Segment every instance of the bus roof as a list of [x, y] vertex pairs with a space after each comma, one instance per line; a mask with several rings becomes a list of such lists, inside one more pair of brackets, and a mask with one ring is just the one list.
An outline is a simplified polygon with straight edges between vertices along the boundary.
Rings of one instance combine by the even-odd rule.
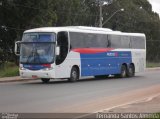
[[114, 31], [110, 29], [106, 28], [93, 27], [79, 26], [68, 26], [64, 27], [44, 27], [38, 28], [27, 30], [23, 33], [38, 32], [53, 32], [57, 33], [61, 31], [76, 32], [91, 33], [106, 34], [120, 35], [135, 36], [141, 36], [145, 37], [145, 34], [141, 33], [130, 33], [118, 31]]

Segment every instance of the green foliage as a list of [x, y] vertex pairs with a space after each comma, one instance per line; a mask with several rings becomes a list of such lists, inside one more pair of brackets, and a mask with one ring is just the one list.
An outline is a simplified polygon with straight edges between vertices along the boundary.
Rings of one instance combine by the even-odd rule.
[[18, 68], [19, 70], [18, 65], [17, 67], [14, 63], [8, 62], [9, 63], [5, 63], [3, 69], [1, 66], [0, 71], [0, 77], [4, 77], [17, 76], [19, 75], [19, 71]]
[[160, 119], [160, 113], [155, 113], [151, 114], [148, 118], [147, 116], [146, 119]]
[[151, 68], [156, 67], [160, 67], [160, 63], [159, 62], [155, 63], [157, 62], [147, 62], [146, 65], [146, 67]]
[[114, 30], [117, 30], [127, 32], [132, 32], [145, 33], [147, 40], [147, 59], [148, 61], [157, 62], [160, 60], [160, 41], [159, 37], [160, 31], [160, 21], [159, 17], [157, 13], [152, 12], [152, 7], [150, 3], [146, 0], [114, 0], [114, 2], [110, 5], [103, 9], [104, 14], [106, 12], [109, 14], [106, 16], [104, 16], [104, 19], [106, 19], [110, 16], [116, 11], [122, 8], [124, 8], [125, 11], [123, 12], [119, 12], [110, 19], [104, 26], [104, 27], [108, 27]]
[[[18, 0], [0, 0], [3, 3], [0, 7], [0, 50], [1, 48], [0, 55], [0, 61], [17, 61], [17, 57], [13, 54], [14, 46], [14, 42], [21, 39], [23, 31], [29, 29], [37, 27], [58, 26], [69, 26], [73, 25], [88, 26], [99, 26], [99, 8], [100, 0], [24, 0], [26, 1]], [[108, 4], [103, 5], [103, 23], [107, 19], [116, 11], [124, 7], [125, 11], [123, 12], [118, 12], [102, 27], [112, 28], [110, 29], [117, 30], [127, 32], [134, 32], [145, 33], [147, 38], [147, 60], [152, 61], [159, 61], [160, 57], [160, 41], [159, 37], [160, 31], [160, 21], [159, 17], [157, 13], [152, 12], [152, 7], [147, 0], [101, 0], [107, 2]]]

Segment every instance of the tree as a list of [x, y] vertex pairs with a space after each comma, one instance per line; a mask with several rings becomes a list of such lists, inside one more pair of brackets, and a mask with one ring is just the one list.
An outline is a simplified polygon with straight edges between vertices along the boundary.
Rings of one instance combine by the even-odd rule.
[[160, 45], [155, 48], [156, 44], [160, 43], [159, 37], [160, 31], [160, 22], [159, 17], [157, 13], [152, 12], [152, 7], [147, 0], [29, 0], [25, 1], [19, 0], [0, 0], [3, 3], [0, 6], [0, 49], [3, 55], [4, 56], [0, 55], [0, 59], [7, 60], [15, 60], [16, 58], [13, 52], [14, 48], [14, 42], [21, 39], [23, 31], [29, 29], [37, 27], [58, 26], [99, 26], [99, 6], [100, 2], [103, 2], [103, 17], [104, 21], [112, 15], [116, 11], [122, 8], [126, 10], [123, 12], [119, 12], [110, 19], [104, 26], [105, 27], [125, 32], [134, 32], [145, 33], [147, 37], [147, 60], [154, 61], [158, 61], [160, 58]]

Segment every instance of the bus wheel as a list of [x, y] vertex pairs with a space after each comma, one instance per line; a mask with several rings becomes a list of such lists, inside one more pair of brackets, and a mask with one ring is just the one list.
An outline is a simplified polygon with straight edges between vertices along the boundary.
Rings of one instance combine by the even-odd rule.
[[77, 67], [73, 67], [71, 71], [71, 72], [69, 80], [70, 82], [74, 82], [78, 80], [79, 78], [79, 72]]
[[124, 65], [122, 65], [121, 68], [121, 72], [120, 76], [121, 78], [125, 78], [127, 75], [127, 67]]
[[121, 70], [120, 74], [115, 75], [115, 77], [121, 78], [125, 78], [127, 75], [127, 67], [124, 65], [121, 66]]
[[44, 83], [47, 83], [51, 80], [47, 78], [43, 78], [40, 80]]
[[133, 64], [130, 64], [127, 71], [127, 76], [129, 77], [133, 77], [135, 74], [135, 68]]

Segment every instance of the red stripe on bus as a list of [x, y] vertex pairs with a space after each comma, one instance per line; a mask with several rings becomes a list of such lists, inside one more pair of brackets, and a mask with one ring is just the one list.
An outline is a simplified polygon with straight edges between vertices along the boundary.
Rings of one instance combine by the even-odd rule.
[[72, 51], [77, 52], [84, 54], [90, 54], [99, 53], [108, 52], [114, 50], [114, 48], [75, 48], [77, 49], [73, 49]]

